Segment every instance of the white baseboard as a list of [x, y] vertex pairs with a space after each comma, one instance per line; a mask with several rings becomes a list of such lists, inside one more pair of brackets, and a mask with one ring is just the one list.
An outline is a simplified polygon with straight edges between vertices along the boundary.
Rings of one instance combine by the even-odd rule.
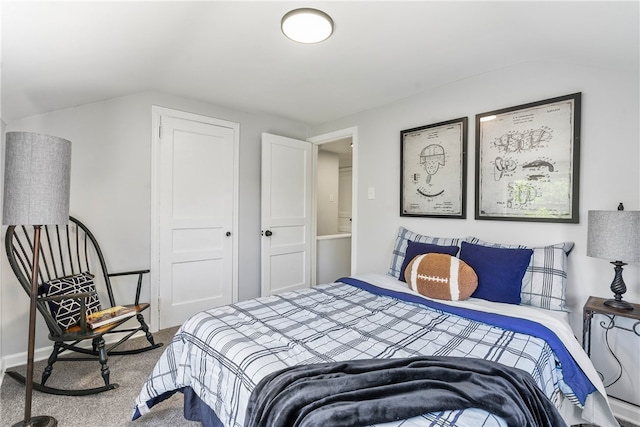
[[[17, 353], [5, 356], [2, 360], [3, 365], [4, 363], [5, 370], [13, 367], [22, 365], [26, 364], [27, 356], [27, 351], [23, 352]], [[38, 361], [43, 360], [48, 358], [53, 346], [49, 346], [47, 347], [35, 349], [34, 354], [34, 361]]]
[[609, 397], [610, 405], [615, 416], [621, 419], [632, 423], [637, 424], [640, 419], [640, 407], [629, 403], [624, 402], [612, 397]]
[[[2, 377], [4, 377], [4, 372], [8, 369], [16, 366], [20, 366], [26, 364], [27, 357], [27, 353], [26, 351], [5, 356], [4, 358], [0, 359], [0, 364]], [[52, 350], [53, 342], [49, 346], [41, 348], [35, 349], [34, 354], [34, 361], [44, 360], [48, 358]], [[117, 342], [120, 338], [115, 335], [110, 335], [105, 341], [106, 345]], [[91, 348], [91, 340], [87, 340], [83, 343], [78, 344], [79, 347], [87, 348]], [[130, 339], [145, 336], [141, 330], [136, 333]], [[62, 355], [69, 353], [67, 352], [63, 352]]]

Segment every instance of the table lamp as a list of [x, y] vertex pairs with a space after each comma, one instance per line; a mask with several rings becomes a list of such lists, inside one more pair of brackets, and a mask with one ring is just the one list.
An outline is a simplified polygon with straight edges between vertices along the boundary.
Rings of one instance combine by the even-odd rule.
[[630, 262], [640, 262], [640, 211], [625, 211], [622, 203], [620, 203], [617, 210], [607, 211], [588, 211], [588, 229], [587, 256], [610, 260], [614, 267], [614, 278], [610, 286], [615, 298], [606, 300], [604, 304], [610, 307], [620, 310], [633, 310], [632, 304], [622, 300], [622, 296], [627, 290], [626, 285], [622, 277], [623, 266]]
[[61, 138], [29, 132], [7, 132], [6, 137], [3, 217], [3, 225], [30, 225], [34, 226], [32, 276], [30, 296], [25, 407], [24, 420], [12, 426], [52, 427], [57, 425], [57, 420], [49, 416], [31, 416], [31, 406], [32, 400], [37, 293], [40, 245], [40, 233], [42, 225], [68, 225], [69, 213], [70, 179], [71, 142]]

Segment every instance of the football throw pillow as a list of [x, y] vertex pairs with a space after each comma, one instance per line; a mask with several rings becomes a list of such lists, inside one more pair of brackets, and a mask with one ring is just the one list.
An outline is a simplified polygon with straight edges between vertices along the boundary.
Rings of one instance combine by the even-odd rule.
[[[404, 260], [400, 271], [402, 272], [406, 271], [406, 267], [412, 259], [419, 255], [430, 253], [448, 254], [452, 256], [456, 256], [459, 250], [459, 246], [446, 246], [410, 241], [408, 241]], [[399, 280], [407, 282], [405, 281], [404, 273], [400, 275]]]
[[415, 257], [407, 266], [404, 272], [406, 281], [412, 289], [425, 296], [436, 299], [456, 301], [468, 299], [477, 288], [478, 278], [473, 268], [458, 258], [447, 254], [429, 253]]

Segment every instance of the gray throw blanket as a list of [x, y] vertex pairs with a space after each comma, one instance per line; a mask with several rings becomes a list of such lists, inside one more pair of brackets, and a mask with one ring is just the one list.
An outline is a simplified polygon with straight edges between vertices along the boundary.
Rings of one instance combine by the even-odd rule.
[[414, 357], [416, 358], [359, 360], [295, 366], [270, 374], [257, 384], [250, 397], [244, 427], [301, 427], [362, 426], [404, 419], [435, 411], [481, 408], [502, 418], [512, 427], [555, 427], [567, 426], [555, 407], [537, 386], [534, 380], [527, 372], [482, 359], [447, 357]]

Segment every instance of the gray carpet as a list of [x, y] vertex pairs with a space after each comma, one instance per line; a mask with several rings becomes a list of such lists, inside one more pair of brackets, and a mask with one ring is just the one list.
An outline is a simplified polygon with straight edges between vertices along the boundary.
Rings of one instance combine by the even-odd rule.
[[[158, 358], [164, 350], [164, 346], [157, 349], [134, 356], [113, 356], [108, 359], [111, 372], [111, 381], [120, 385], [117, 389], [96, 395], [79, 397], [55, 396], [33, 391], [32, 416], [47, 415], [55, 417], [60, 427], [125, 427], [199, 426], [201, 424], [185, 420], [182, 415], [182, 394], [178, 393], [157, 406], [148, 414], [132, 423], [133, 403]], [[103, 384], [98, 361], [70, 362], [57, 363], [47, 385], [54, 387], [64, 387], [66, 378], [78, 384], [79, 379], [83, 387], [98, 387]], [[9, 377], [5, 376], [0, 389], [0, 426], [9, 426], [21, 421], [24, 416], [25, 388]], [[153, 334], [157, 342], [169, 343], [177, 328], [169, 328]], [[42, 361], [35, 364], [35, 377], [39, 379], [46, 362]], [[124, 345], [141, 346], [147, 340], [137, 337]], [[26, 366], [11, 369], [25, 374]], [[630, 423], [622, 423], [622, 427], [635, 427]]]
[[[110, 356], [109, 361], [111, 383], [119, 383], [119, 388], [91, 396], [72, 397], [51, 395], [33, 391], [32, 416], [47, 415], [55, 417], [60, 427], [86, 427], [95, 426], [112, 427], [129, 426], [134, 427], [197, 426], [201, 424], [187, 421], [182, 417], [182, 395], [178, 393], [155, 408], [152, 412], [132, 423], [131, 419], [134, 401], [157, 360], [164, 350], [164, 346], [144, 353], [131, 356]], [[65, 380], [74, 381], [82, 387], [98, 387], [104, 384], [100, 375], [100, 364], [96, 361], [55, 363], [52, 375], [46, 384], [52, 387], [65, 387]], [[0, 426], [9, 426], [24, 419], [25, 387], [5, 375], [0, 390]], [[161, 330], [154, 334], [155, 342], [169, 343], [177, 328]], [[35, 363], [34, 376], [38, 380], [46, 364], [46, 360]], [[146, 338], [134, 338], [122, 346], [144, 346]], [[26, 375], [26, 366], [9, 369]]]

